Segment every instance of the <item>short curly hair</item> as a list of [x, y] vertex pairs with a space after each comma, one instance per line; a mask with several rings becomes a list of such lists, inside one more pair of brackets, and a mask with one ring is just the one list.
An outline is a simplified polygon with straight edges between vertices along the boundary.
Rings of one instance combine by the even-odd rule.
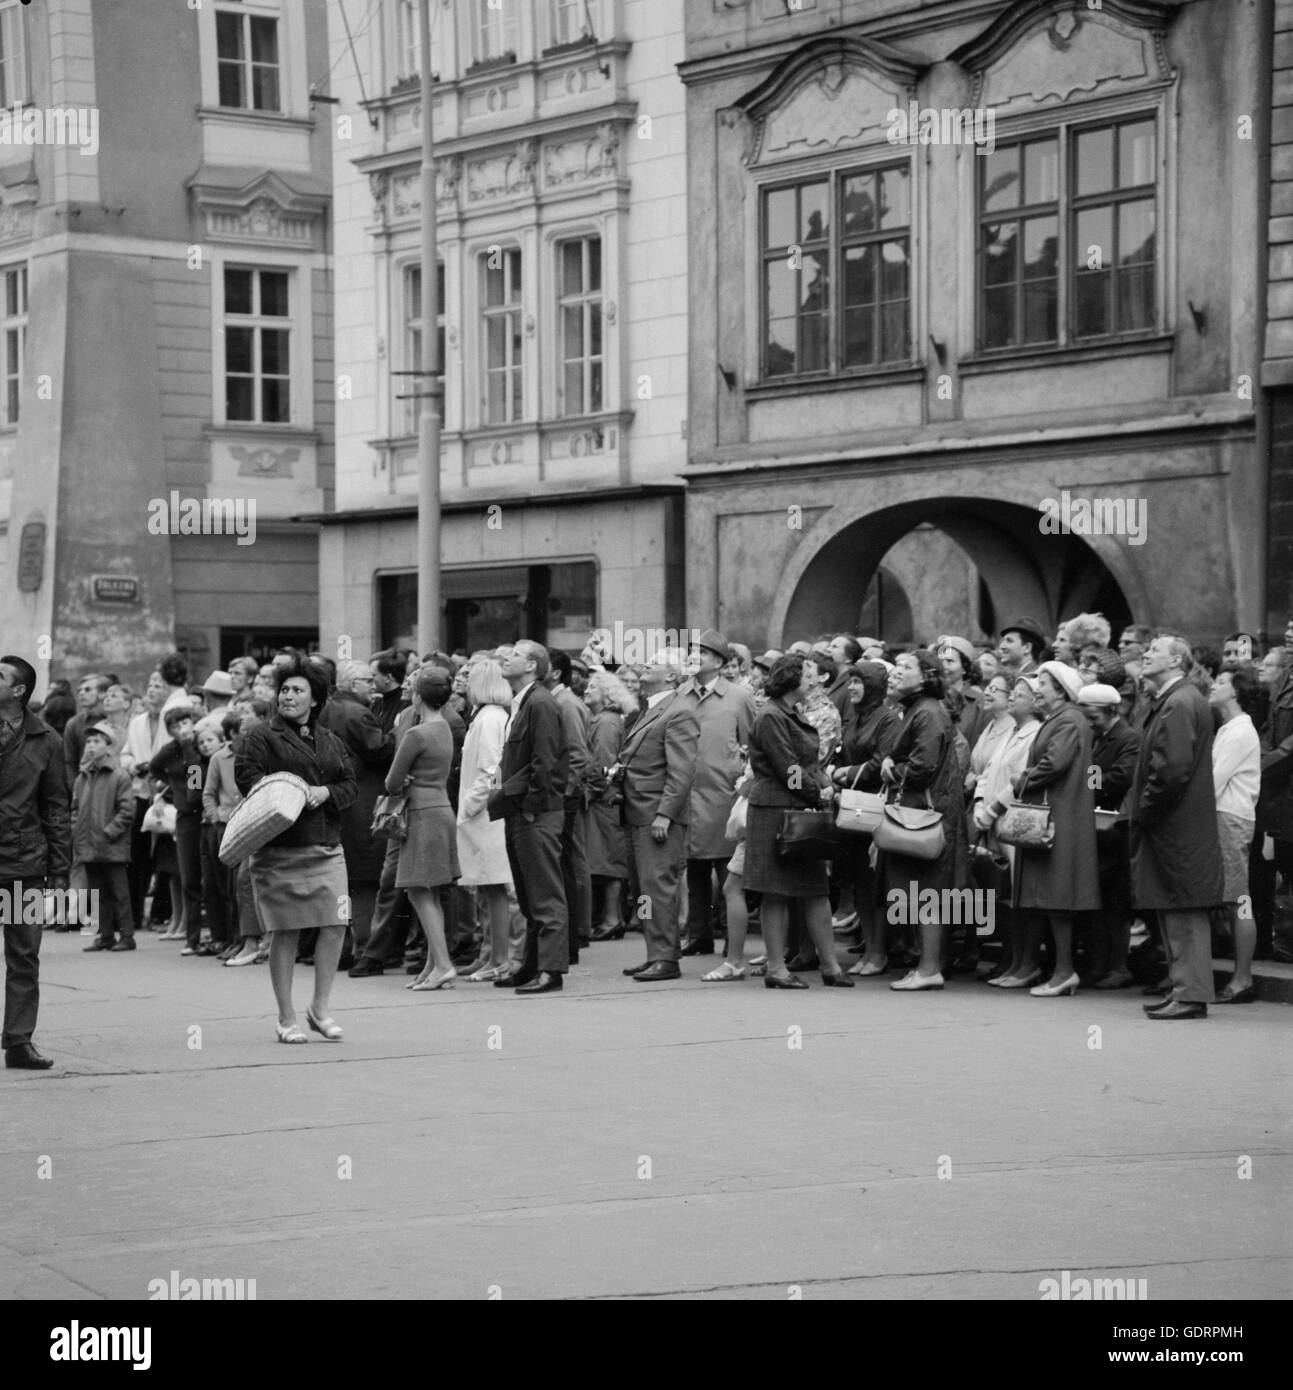
[[792, 654], [779, 658], [774, 664], [765, 681], [764, 694], [770, 699], [777, 699], [797, 689], [801, 685], [803, 677], [804, 655]]
[[296, 651], [286, 660], [274, 666], [272, 676], [276, 698], [286, 680], [293, 677], [300, 677], [307, 682], [311, 695], [311, 707], [307, 721], [310, 726], [314, 725], [329, 697], [331, 684], [330, 674], [321, 662], [312, 659]]
[[1082, 648], [1092, 645], [1108, 648], [1112, 636], [1110, 624], [1103, 614], [1096, 613], [1080, 613], [1060, 624], [1060, 630], [1065, 636], [1074, 652], [1080, 652]]

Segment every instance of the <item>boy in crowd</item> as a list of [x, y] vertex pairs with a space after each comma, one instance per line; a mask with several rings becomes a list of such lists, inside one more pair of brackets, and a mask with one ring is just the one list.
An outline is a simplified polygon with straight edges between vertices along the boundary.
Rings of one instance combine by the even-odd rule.
[[218, 728], [209, 724], [212, 715], [206, 716], [195, 740], [205, 767], [202, 801], [201, 856], [202, 892], [212, 945], [222, 961], [237, 953], [238, 937], [234, 925], [235, 895], [232, 871], [219, 860], [219, 850], [225, 827], [234, 809], [242, 799], [233, 779], [233, 756], [227, 742], [229, 727], [236, 733], [241, 723], [242, 709], [223, 713]]
[[[121, 767], [115, 752], [116, 741], [113, 727], [105, 721], [87, 727], [84, 737], [84, 747], [73, 789], [71, 809], [73, 860], [85, 870], [88, 888], [98, 903], [98, 932], [85, 951], [126, 951], [136, 949], [127, 867], [130, 856], [130, 831], [134, 812], [134, 796], [131, 775]], [[122, 936], [115, 940], [118, 927]]]
[[163, 718], [170, 739], [151, 761], [149, 768], [150, 775], [166, 782], [176, 811], [175, 846], [180, 882], [186, 943], [180, 955], [211, 955], [215, 951], [201, 942], [202, 911], [201, 840], [202, 795], [204, 782], [202, 760], [196, 745], [196, 712], [190, 704], [181, 704], [165, 710]]

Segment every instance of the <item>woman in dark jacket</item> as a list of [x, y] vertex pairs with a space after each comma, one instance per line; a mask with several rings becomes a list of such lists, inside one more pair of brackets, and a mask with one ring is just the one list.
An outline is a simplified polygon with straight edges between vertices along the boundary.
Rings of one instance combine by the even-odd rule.
[[[882, 760], [890, 754], [901, 730], [901, 718], [897, 709], [886, 699], [888, 672], [882, 663], [865, 661], [852, 668], [847, 687], [849, 704], [845, 712], [841, 756], [844, 765], [835, 769], [833, 777], [837, 787], [851, 787], [872, 759]], [[849, 969], [849, 975], [878, 976], [887, 972], [885, 917], [883, 911], [877, 911], [875, 899], [875, 873], [870, 862], [870, 836], [843, 835], [836, 867], [856, 910], [861, 929], [863, 959]]]
[[346, 924], [347, 878], [340, 838], [341, 819], [358, 794], [355, 774], [344, 744], [316, 721], [328, 697], [328, 675], [320, 665], [298, 655], [275, 669], [278, 713], [269, 721], [255, 726], [242, 739], [235, 760], [235, 782], [245, 796], [262, 777], [274, 772], [289, 772], [301, 777], [309, 786], [306, 808], [296, 822], [249, 858], [249, 869], [258, 912], [265, 930], [271, 934], [270, 972], [279, 1012], [277, 1033], [280, 1043], [305, 1043], [308, 1037], [297, 1027], [291, 993], [299, 930], [320, 928], [315, 954], [315, 985], [312, 1003], [305, 1014], [310, 1027], [329, 1040], [341, 1040], [342, 1030], [327, 1014]]
[[749, 766], [754, 780], [750, 788], [745, 843], [745, 889], [762, 893], [761, 919], [767, 952], [765, 988], [807, 988], [807, 982], [786, 970], [785, 951], [790, 898], [803, 899], [806, 924], [817, 950], [824, 984], [853, 986], [835, 959], [825, 861], [790, 861], [780, 858], [776, 849], [777, 833], [785, 810], [830, 807], [834, 794], [829, 780], [820, 767], [818, 731], [797, 712], [795, 703], [810, 692], [802, 656], [788, 656], [777, 660], [764, 685], [768, 701], [754, 721], [749, 744]]
[[1054, 661], [1042, 663], [1038, 675], [1039, 698], [1043, 720], [1030, 749], [1026, 770], [1015, 780], [1013, 790], [1018, 801], [1049, 804], [1055, 835], [1051, 849], [1017, 848], [1014, 866], [1013, 907], [1030, 914], [1029, 939], [1037, 938], [1049, 921], [1055, 948], [1051, 980], [1029, 990], [1032, 995], [1047, 997], [1076, 993], [1079, 981], [1072, 959], [1073, 914], [1100, 908], [1099, 879], [1093, 795], [1089, 774], [1092, 763], [1092, 736], [1089, 722], [1075, 702], [1082, 683], [1075, 669]]
[[[942, 664], [932, 652], [924, 649], [900, 655], [889, 677], [888, 691], [902, 709], [902, 726], [889, 756], [873, 755], [864, 769], [861, 784], [897, 789], [898, 805], [935, 809], [942, 815], [945, 848], [936, 860], [924, 860], [890, 852], [879, 851], [877, 869], [881, 912], [887, 916], [891, 893], [898, 893], [909, 904], [928, 888], [941, 893], [958, 885], [966, 860], [962, 781], [951, 720], [945, 707]], [[946, 931], [940, 913], [932, 923], [920, 920], [920, 960], [915, 968], [889, 988], [907, 991], [943, 988], [942, 957]]]

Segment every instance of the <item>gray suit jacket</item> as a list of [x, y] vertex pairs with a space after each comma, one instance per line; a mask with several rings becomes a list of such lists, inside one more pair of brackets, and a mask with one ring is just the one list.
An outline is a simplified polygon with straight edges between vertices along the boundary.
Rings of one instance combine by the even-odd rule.
[[687, 824], [689, 817], [689, 803], [695, 771], [700, 728], [694, 713], [674, 691], [656, 705], [644, 711], [625, 738], [619, 757], [623, 772], [623, 820], [626, 825], [648, 825], [661, 813], [673, 822]]

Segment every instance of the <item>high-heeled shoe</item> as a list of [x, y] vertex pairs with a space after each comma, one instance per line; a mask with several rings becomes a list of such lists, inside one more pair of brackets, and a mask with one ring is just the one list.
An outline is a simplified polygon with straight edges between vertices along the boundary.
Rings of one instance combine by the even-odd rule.
[[307, 1008], [306, 1013], [307, 1024], [311, 1029], [330, 1041], [339, 1041], [344, 1037], [343, 1029], [331, 1018], [318, 1019], [313, 1013], [312, 1009]]
[[414, 991], [428, 991], [454, 987], [454, 982], [458, 977], [456, 969], [451, 966], [444, 973], [434, 969], [425, 975], [419, 977], [411, 984], [406, 987]]
[[772, 989], [810, 989], [808, 982], [803, 980], [796, 975], [789, 975], [785, 977], [770, 975], [765, 975], [764, 980], [765, 988]]
[[1076, 995], [1080, 982], [1080, 977], [1074, 973], [1057, 985], [1047, 984], [1039, 985], [1030, 989], [1030, 995], [1037, 997], [1055, 997], [1067, 995], [1071, 996]]
[[1000, 989], [1017, 989], [1028, 988], [1041, 978], [1041, 969], [1037, 969], [1022, 977], [1014, 976], [1003, 976], [995, 982]]
[[844, 987], [851, 988], [855, 987], [852, 979], [848, 978], [846, 972], [839, 971], [834, 974], [823, 972], [821, 976], [823, 985], [830, 987]]

